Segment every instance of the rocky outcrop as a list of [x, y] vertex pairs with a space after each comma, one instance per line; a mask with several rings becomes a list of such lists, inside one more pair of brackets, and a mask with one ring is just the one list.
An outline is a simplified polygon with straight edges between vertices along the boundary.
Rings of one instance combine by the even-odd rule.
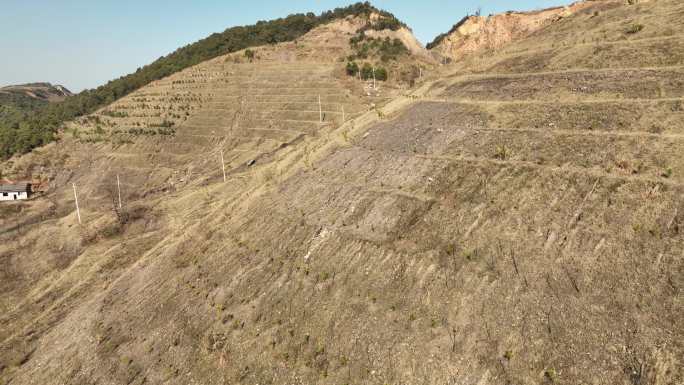
[[510, 42], [524, 37], [566, 17], [601, 3], [615, 2], [614, 1], [583, 1], [574, 3], [568, 6], [551, 8], [529, 12], [509, 12], [487, 16], [467, 16], [454, 26], [448, 33], [440, 35], [431, 43], [427, 47], [436, 55], [443, 58], [457, 59], [467, 54], [486, 49], [497, 49]]

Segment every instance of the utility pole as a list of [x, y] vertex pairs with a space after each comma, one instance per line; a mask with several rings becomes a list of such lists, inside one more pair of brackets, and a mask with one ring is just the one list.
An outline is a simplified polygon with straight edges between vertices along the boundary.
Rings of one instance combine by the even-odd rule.
[[72, 183], [75, 200], [75, 202], [79, 224], [82, 224], [80, 213], [79, 205], [78, 204], [78, 200], [77, 196], [75, 183]]
[[319, 117], [321, 124], [323, 121], [322, 106], [321, 101], [321, 97], [319, 94], [318, 98], [319, 108]]
[[343, 117], [342, 121], [344, 125], [345, 120], [346, 122], [345, 115], [344, 105], [342, 103], [342, 119]]
[[117, 188], [118, 192], [119, 208], [121, 211], [122, 207], [121, 194], [120, 185], [120, 181], [118, 173], [117, 175]]
[[224, 159], [223, 150], [222, 148], [220, 152], [223, 175], [223, 179], [225, 183], [226, 181], [226, 177], [225, 164]]
[[372, 70], [373, 76], [373, 89], [376, 90], [376, 81], [375, 72], [375, 68], [374, 66]]

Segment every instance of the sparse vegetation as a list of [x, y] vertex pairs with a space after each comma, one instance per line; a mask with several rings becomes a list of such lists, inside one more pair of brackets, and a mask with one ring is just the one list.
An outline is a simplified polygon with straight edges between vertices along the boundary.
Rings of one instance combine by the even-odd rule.
[[494, 157], [496, 159], [501, 160], [505, 160], [510, 156], [510, 152], [506, 146], [504, 145], [498, 145], [495, 150]]
[[547, 368], [544, 372], [544, 376], [546, 380], [552, 383], [556, 383], [557, 379], [558, 379], [558, 375], [555, 369], [553, 368]]
[[643, 30], [644, 28], [645, 27], [641, 24], [631, 24], [625, 31], [625, 33], [630, 34], [635, 34]]
[[440, 34], [431, 42], [426, 45], [427, 50], [428, 49], [432, 49], [436, 47], [445, 39], [451, 34], [453, 33], [469, 19], [470, 15], [467, 15], [463, 18], [451, 28], [448, 32]]
[[385, 37], [384, 39], [378, 38], [368, 38], [363, 31], [350, 39], [350, 43], [355, 53], [349, 57], [349, 60], [361, 59], [365, 59], [373, 57], [377, 57], [383, 62], [387, 62], [398, 59], [401, 55], [408, 55], [409, 51], [402, 41], [396, 38], [392, 39]]
[[169, 128], [174, 126], [176, 124], [172, 121], [170, 121], [165, 119], [162, 122], [158, 123], [152, 123], [148, 126], [153, 127]]

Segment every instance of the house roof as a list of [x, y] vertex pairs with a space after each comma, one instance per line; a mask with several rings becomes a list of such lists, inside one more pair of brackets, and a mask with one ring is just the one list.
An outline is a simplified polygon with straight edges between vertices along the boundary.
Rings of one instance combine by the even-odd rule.
[[19, 183], [17, 184], [0, 184], [0, 192], [29, 192], [30, 190], [30, 184], [28, 183]]

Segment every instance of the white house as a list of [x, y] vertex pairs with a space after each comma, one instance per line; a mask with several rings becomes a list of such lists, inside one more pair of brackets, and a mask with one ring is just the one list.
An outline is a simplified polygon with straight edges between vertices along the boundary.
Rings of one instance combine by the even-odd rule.
[[0, 184], [0, 201], [24, 200], [29, 198], [31, 190], [31, 185], [28, 183], [20, 183], [16, 184]]

